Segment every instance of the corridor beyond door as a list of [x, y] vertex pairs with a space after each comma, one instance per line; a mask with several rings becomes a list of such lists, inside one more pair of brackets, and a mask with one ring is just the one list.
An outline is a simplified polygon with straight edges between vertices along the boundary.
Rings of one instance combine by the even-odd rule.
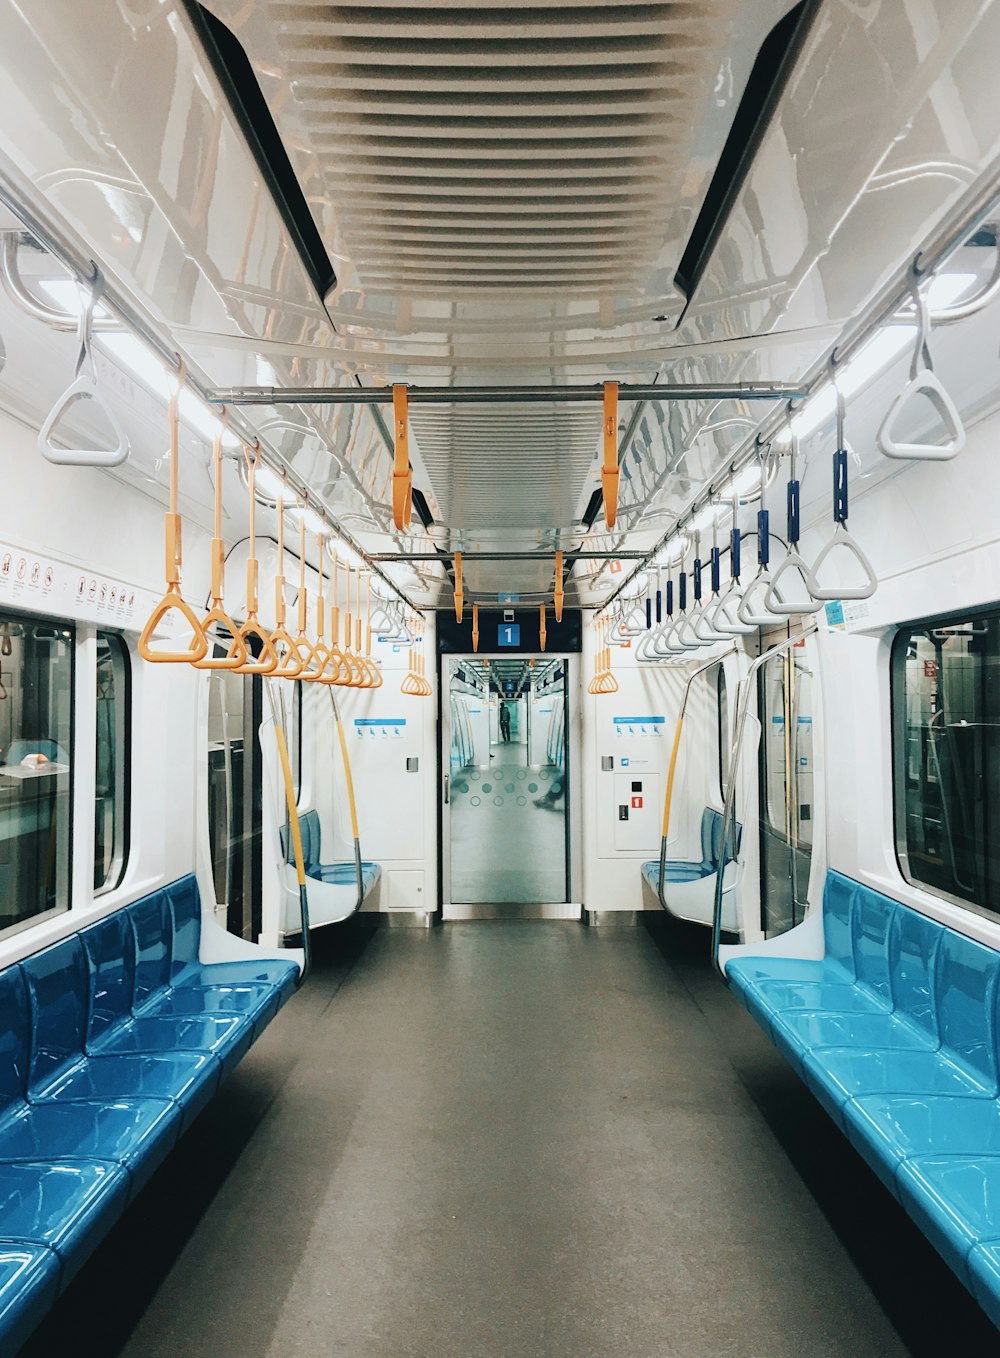
[[448, 701], [444, 749], [449, 751], [445, 823], [446, 858], [445, 901], [446, 905], [557, 904], [568, 901], [567, 845], [566, 660], [541, 657], [486, 661], [477, 657], [452, 657], [446, 663]]

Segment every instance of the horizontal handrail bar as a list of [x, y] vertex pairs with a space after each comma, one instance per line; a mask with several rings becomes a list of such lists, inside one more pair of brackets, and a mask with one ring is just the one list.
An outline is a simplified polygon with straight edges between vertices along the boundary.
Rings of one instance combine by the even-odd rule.
[[[604, 385], [555, 384], [548, 386], [505, 386], [407, 387], [408, 405], [431, 404], [580, 403], [598, 403], [604, 400]], [[651, 384], [618, 386], [619, 402], [706, 400], [784, 401], [804, 399], [808, 391], [802, 383], [759, 382], [723, 384]], [[298, 404], [389, 405], [392, 401], [392, 387], [361, 388], [351, 387], [232, 387], [207, 392], [208, 402], [230, 406]]]

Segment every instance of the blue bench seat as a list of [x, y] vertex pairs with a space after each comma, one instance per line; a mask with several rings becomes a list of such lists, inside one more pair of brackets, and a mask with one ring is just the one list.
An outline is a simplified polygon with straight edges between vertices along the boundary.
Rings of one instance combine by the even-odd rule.
[[[373, 892], [381, 877], [382, 867], [377, 862], [363, 860], [361, 864], [361, 886], [359, 898], [357, 865], [354, 860], [322, 863], [321, 825], [318, 812], [313, 809], [299, 816], [299, 826], [307, 884], [311, 925], [316, 926], [345, 920], [356, 911]], [[300, 925], [291, 904], [284, 925], [289, 932], [296, 932]], [[293, 863], [292, 847], [283, 829], [281, 835], [282, 851], [288, 863]]]
[[295, 987], [299, 968], [291, 959], [201, 963], [201, 912], [196, 880], [189, 876], [0, 971], [0, 1353], [15, 1353], [52, 1300], [107, 1232]]
[[57, 1255], [47, 1247], [15, 1242], [0, 1242], [0, 1353], [15, 1354], [27, 1340], [36, 1322], [34, 1318], [48, 1310], [58, 1294], [60, 1278], [60, 1263]]
[[[715, 874], [718, 870], [721, 853], [723, 834], [723, 818], [721, 813], [711, 808], [705, 808], [702, 815], [700, 830], [700, 844], [702, 855], [701, 860], [667, 860], [664, 865], [663, 876], [663, 885], [694, 882]], [[654, 891], [658, 892], [660, 877], [660, 860], [656, 859], [642, 863], [641, 873]], [[727, 847], [727, 863], [732, 862], [739, 849], [741, 826], [737, 825]]]
[[999, 1047], [1000, 953], [836, 872], [826, 878], [823, 903], [824, 959], [815, 960], [733, 954], [726, 962], [726, 979], [849, 1138], [992, 1317], [1000, 1325], [1000, 1052]]

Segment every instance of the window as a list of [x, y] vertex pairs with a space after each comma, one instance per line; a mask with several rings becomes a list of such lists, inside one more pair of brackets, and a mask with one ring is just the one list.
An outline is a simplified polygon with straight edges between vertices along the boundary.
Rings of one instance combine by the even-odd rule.
[[49, 621], [0, 612], [0, 933], [16, 930], [44, 915], [68, 909], [70, 901], [71, 772], [74, 636], [72, 629]]
[[891, 651], [896, 845], [901, 870], [907, 879], [984, 912], [1000, 912], [1000, 835], [997, 828], [1000, 805], [1000, 616], [995, 614], [957, 621], [938, 620], [899, 632]]
[[115, 634], [99, 632], [97, 637], [94, 882], [95, 894], [112, 889], [120, 883], [124, 872], [128, 849], [129, 741], [129, 667], [127, 651], [122, 638]]
[[727, 791], [727, 780], [730, 752], [728, 713], [728, 699], [724, 667], [721, 663], [716, 670], [718, 763], [720, 795], [724, 801]]

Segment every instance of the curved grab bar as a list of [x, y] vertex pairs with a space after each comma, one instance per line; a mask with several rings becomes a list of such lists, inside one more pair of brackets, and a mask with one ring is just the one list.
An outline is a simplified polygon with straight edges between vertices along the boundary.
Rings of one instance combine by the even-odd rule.
[[690, 692], [695, 679], [724, 660], [727, 655], [736, 654], [736, 644], [701, 665], [688, 675], [676, 723], [667, 776], [662, 827], [659, 873], [657, 892], [660, 904], [664, 911], [668, 909], [664, 896], [663, 887], [674, 781], [685, 712]]
[[278, 719], [277, 708], [271, 686], [265, 682], [277, 745], [284, 789], [287, 813], [295, 861], [300, 907], [300, 922], [303, 944], [303, 967], [297, 983], [300, 987], [308, 976], [311, 966], [311, 936], [305, 866], [300, 824], [292, 774], [283, 724]]
[[353, 838], [357, 891], [356, 903], [353, 913], [357, 913], [362, 907], [364, 895], [364, 885], [358, 816], [347, 742], [333, 687], [329, 687], [335, 725], [344, 768], [348, 803]]
[[934, 310], [928, 309], [929, 318], [933, 324], [948, 324], [968, 318], [984, 309], [1000, 295], [1000, 247], [994, 246], [996, 257], [991, 275], [984, 288], [967, 300]]
[[[22, 234], [19, 230], [0, 231], [0, 284], [10, 300], [26, 314], [58, 331], [70, 332], [79, 331], [79, 316], [63, 311], [37, 297], [28, 289], [21, 276], [17, 261], [17, 254]], [[91, 321], [92, 332], [105, 331], [121, 331], [125, 329], [124, 324], [111, 316], [95, 317]]]
[[[722, 834], [719, 854], [721, 863], [725, 864], [731, 825], [734, 821], [737, 778], [739, 759], [751, 701], [757, 689], [751, 681], [759, 668], [769, 660], [818, 631], [817, 624], [813, 624], [764, 652], [751, 663], [743, 680], [731, 750], [723, 812]], [[723, 889], [723, 872], [716, 875], [711, 944], [713, 967], [719, 969], [719, 950], [721, 939], [721, 925]], [[760, 723], [755, 719], [758, 729], [758, 741], [760, 734]]]

